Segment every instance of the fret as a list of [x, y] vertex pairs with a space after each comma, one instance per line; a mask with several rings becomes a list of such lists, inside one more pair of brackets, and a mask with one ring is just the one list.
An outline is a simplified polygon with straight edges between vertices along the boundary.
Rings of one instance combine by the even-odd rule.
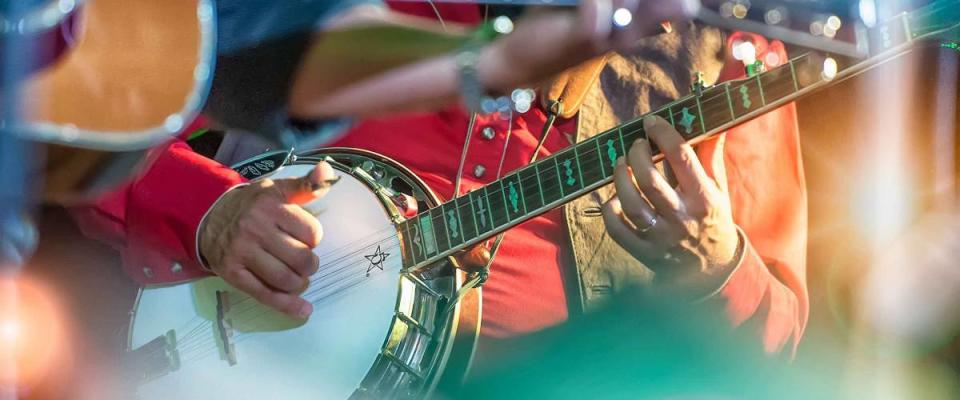
[[753, 77], [756, 80], [757, 84], [757, 91], [761, 100], [762, 106], [765, 106], [767, 103], [764, 92], [764, 89], [761, 81], [760, 78], [762, 74], [758, 74]]
[[764, 99], [766, 104], [773, 103], [794, 93], [792, 78], [789, 69], [784, 66], [782, 66], [770, 70], [759, 75], [758, 78], [762, 84], [763, 88]]
[[402, 233], [403, 239], [403, 252], [402, 250], [403, 264], [406, 267], [412, 266], [417, 263], [410, 234], [410, 224], [413, 219], [401, 222], [399, 227]]
[[737, 119], [761, 108], [762, 104], [758, 92], [758, 82], [751, 79], [730, 82], [730, 86], [734, 97], [734, 108]]
[[671, 126], [676, 126], [676, 122], [673, 115], [672, 106], [668, 105], [655, 113], [660, 116], [671, 124]]
[[490, 210], [490, 206], [485, 186], [470, 193], [472, 208], [473, 213], [477, 221], [477, 225], [475, 225], [477, 232], [477, 236], [481, 236], [485, 233], [491, 231], [494, 227], [493, 219]]
[[616, 160], [625, 155], [623, 144], [620, 140], [620, 129], [614, 129], [596, 136], [596, 141], [599, 153], [603, 155], [601, 161], [601, 167], [604, 178], [612, 176], [616, 165]]
[[673, 116], [671, 112], [671, 108], [668, 106], [659, 110], [652, 114], [659, 116], [664, 120], [667, 121], [673, 126], [675, 122]]
[[706, 127], [706, 123], [703, 112], [702, 105], [702, 96], [697, 95], [695, 98], [699, 120], [701, 127], [701, 133], [705, 133], [708, 131]]
[[520, 190], [525, 212], [529, 212], [541, 208], [544, 204], [543, 202], [542, 191], [540, 187], [539, 175], [537, 174], [535, 166], [529, 166], [517, 171], [520, 183]]
[[818, 83], [822, 80], [823, 61], [819, 57], [815, 57], [809, 53], [794, 59], [790, 62], [795, 71], [795, 82], [800, 91], [801, 90]]
[[629, 150], [633, 142], [646, 136], [643, 127], [643, 118], [639, 118], [626, 123], [620, 126], [620, 130], [622, 134], [621, 138], [622, 138], [625, 149]]
[[420, 236], [421, 237], [426, 256], [432, 256], [438, 254], [438, 248], [434, 231], [432, 219], [430, 216], [430, 211], [418, 215]]
[[798, 77], [794, 63], [794, 59], [790, 59], [789, 58], [788, 63], [791, 73], [791, 78], [793, 82], [795, 92], [799, 92], [800, 89]]
[[512, 174], [501, 179], [502, 190], [501, 191], [504, 198], [504, 202], [506, 209], [507, 216], [509, 221], [522, 217], [526, 212], [526, 207], [523, 201], [520, 181], [517, 174]]
[[734, 104], [730, 90], [730, 84], [728, 83], [723, 84], [723, 85], [726, 96], [728, 103], [729, 111], [731, 116], [731, 120], [736, 120], [736, 115], [733, 104]]
[[577, 164], [575, 151], [568, 150], [561, 153], [557, 154], [556, 159], [558, 178], [561, 184], [563, 196], [579, 191], [583, 187], [581, 179], [579, 177], [579, 168]]
[[540, 177], [542, 183], [541, 187], [544, 197], [545, 204], [551, 204], [563, 198], [563, 193], [557, 167], [556, 157], [551, 157], [538, 165], [538, 174]]
[[470, 196], [472, 192], [457, 198], [457, 206], [459, 211], [460, 209], [461, 216], [465, 214], [469, 214], [470, 218], [462, 218], [461, 222], [463, 225], [463, 231], [465, 236], [464, 240], [467, 240], [466, 236], [471, 236], [476, 237], [480, 235], [478, 224], [478, 221], [473, 201], [473, 196]]
[[441, 253], [453, 247], [450, 244], [450, 238], [445, 221], [445, 216], [442, 205], [441, 207], [436, 207], [430, 210], [428, 214], [433, 226], [434, 236], [436, 243], [438, 252]]
[[490, 213], [492, 217], [494, 227], [506, 226], [510, 220], [506, 203], [506, 198], [503, 192], [503, 187], [502, 182], [498, 180], [486, 186], [487, 194], [487, 201], [490, 207]]
[[581, 183], [581, 187], [586, 187], [585, 180], [584, 182], [583, 175], [582, 166], [580, 161], [579, 148], [582, 146], [576, 145], [573, 148], [574, 155], [574, 159], [576, 162], [579, 179]]
[[578, 144], [578, 158], [580, 161], [581, 179], [585, 187], [601, 181], [605, 178], [603, 171], [603, 164], [602, 154], [599, 150], [599, 143], [597, 136]]
[[732, 110], [732, 106], [729, 100], [729, 92], [726, 85], [712, 87], [704, 91], [700, 97], [700, 102], [702, 113], [702, 119], [704, 126], [704, 131], [709, 132], [724, 125], [733, 121]]

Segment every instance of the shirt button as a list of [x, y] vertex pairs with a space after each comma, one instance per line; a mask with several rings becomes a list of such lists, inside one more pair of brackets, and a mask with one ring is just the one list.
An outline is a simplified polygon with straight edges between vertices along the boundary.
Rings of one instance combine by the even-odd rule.
[[488, 126], [488, 127], [483, 128], [481, 132], [482, 137], [487, 140], [491, 140], [495, 137], [496, 133], [494, 129], [493, 128]]
[[473, 173], [475, 178], [482, 178], [486, 171], [486, 168], [482, 165], [476, 165], [474, 168]]
[[152, 269], [148, 267], [144, 267], [146, 268], [143, 268], [143, 273], [145, 277], [149, 279], [153, 278], [153, 274], [154, 276]]
[[171, 266], [171, 271], [173, 274], [177, 274], [181, 272], [182, 270], [182, 266], [181, 264], [177, 262], [173, 262]]

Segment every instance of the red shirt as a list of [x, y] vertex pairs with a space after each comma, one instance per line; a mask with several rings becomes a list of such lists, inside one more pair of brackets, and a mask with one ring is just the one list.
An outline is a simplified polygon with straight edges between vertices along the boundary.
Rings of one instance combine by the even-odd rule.
[[[567, 303], [560, 271], [561, 262], [569, 256], [564, 253], [568, 239], [562, 213], [559, 208], [508, 231], [492, 266], [490, 277], [483, 289], [483, 313], [481, 331], [484, 336], [503, 337], [525, 333], [563, 322], [567, 316]], [[359, 147], [384, 154], [405, 165], [418, 175], [445, 201], [451, 197], [468, 124], [468, 116], [457, 107], [436, 113], [367, 119], [332, 146]], [[504, 159], [502, 176], [527, 164], [538, 142], [545, 117], [542, 111], [535, 109], [525, 114], [515, 114], [512, 122], [497, 115], [478, 116], [471, 138], [461, 186], [461, 195], [495, 180], [507, 137], [508, 126], [512, 126]], [[576, 124], [568, 122], [557, 125], [548, 136], [541, 157], [571, 145], [568, 136], [575, 131]], [[491, 139], [485, 139], [482, 131], [491, 127], [496, 135]], [[481, 177], [476, 177], [474, 171], [477, 166], [486, 169]]]

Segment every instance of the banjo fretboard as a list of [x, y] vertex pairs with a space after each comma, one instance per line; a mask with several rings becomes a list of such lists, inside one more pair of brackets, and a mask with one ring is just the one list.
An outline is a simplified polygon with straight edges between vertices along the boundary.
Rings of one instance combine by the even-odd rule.
[[[696, 142], [749, 120], [792, 101], [808, 93], [862, 72], [882, 62], [903, 54], [909, 50], [911, 42], [952, 27], [960, 17], [960, 8], [950, 6], [951, 1], [938, 1], [916, 11], [902, 14], [873, 29], [871, 37], [871, 50], [877, 56], [840, 71], [834, 66], [825, 68], [824, 57], [811, 53], [793, 59], [778, 67], [741, 80], [727, 82], [698, 90], [655, 111], [616, 127], [517, 170], [485, 186], [426, 211], [399, 224], [398, 229], [403, 238], [404, 267], [418, 268], [429, 265], [457, 251], [487, 239], [503, 231], [579, 197], [611, 182], [616, 160], [624, 154], [637, 139], [646, 137], [643, 127], [643, 117], [653, 114], [668, 120], [687, 141]], [[654, 143], [650, 143], [655, 159], [661, 158]]]

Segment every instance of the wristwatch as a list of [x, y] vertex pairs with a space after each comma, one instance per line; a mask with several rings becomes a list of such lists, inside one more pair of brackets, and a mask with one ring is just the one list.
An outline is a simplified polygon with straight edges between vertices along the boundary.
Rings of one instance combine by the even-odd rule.
[[481, 47], [475, 44], [470, 44], [462, 49], [455, 57], [456, 66], [458, 71], [459, 87], [462, 100], [467, 109], [476, 113], [489, 113], [482, 108], [485, 102], [489, 103], [493, 96], [487, 95], [486, 91], [479, 79], [477, 69], [477, 65], [479, 61]]

